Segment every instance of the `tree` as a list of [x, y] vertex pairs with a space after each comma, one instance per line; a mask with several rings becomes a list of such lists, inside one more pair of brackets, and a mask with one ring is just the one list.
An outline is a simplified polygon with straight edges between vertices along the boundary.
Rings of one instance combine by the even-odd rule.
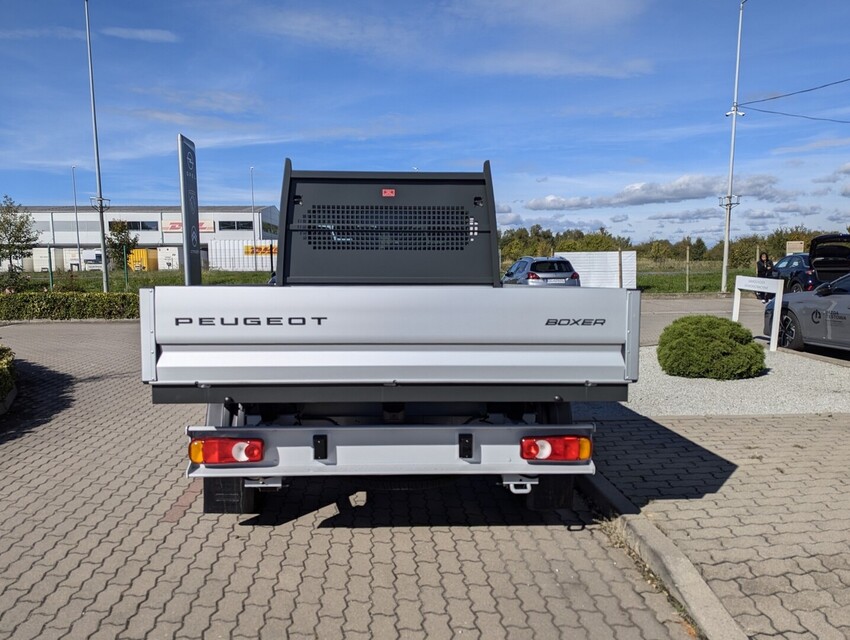
[[6, 288], [13, 290], [19, 285], [23, 267], [16, 262], [32, 255], [32, 251], [38, 239], [39, 235], [35, 228], [35, 221], [30, 213], [8, 195], [4, 195], [0, 212], [0, 261], [4, 264], [8, 263], [8, 269], [4, 277]]
[[114, 220], [109, 223], [110, 232], [106, 238], [106, 247], [109, 261], [116, 270], [121, 264], [122, 268], [127, 266], [131, 252], [137, 247], [139, 239], [138, 235], [131, 236], [127, 222], [123, 220]]
[[693, 261], [700, 261], [705, 259], [708, 250], [706, 245], [702, 238], [699, 237], [692, 243], [690, 251], [690, 256]]
[[614, 236], [603, 227], [597, 231], [585, 234], [579, 231], [577, 234], [565, 234], [558, 237], [556, 244], [557, 251], [616, 251], [620, 249], [628, 249], [631, 245], [631, 241], [629, 237]]

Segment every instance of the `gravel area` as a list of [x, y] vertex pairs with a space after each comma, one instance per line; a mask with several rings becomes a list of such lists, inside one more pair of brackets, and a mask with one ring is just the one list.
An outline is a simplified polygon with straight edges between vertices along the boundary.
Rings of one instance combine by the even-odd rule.
[[850, 361], [843, 365], [807, 355], [784, 351], [771, 352], [766, 350], [766, 374], [753, 379], [730, 381], [717, 381], [705, 379], [692, 379], [670, 376], [662, 371], [656, 358], [656, 347], [641, 347], [639, 382], [630, 386], [628, 403], [575, 403], [574, 412], [576, 420], [635, 418], [634, 413], [646, 416], [732, 415], [810, 414], [819, 413], [850, 413]]

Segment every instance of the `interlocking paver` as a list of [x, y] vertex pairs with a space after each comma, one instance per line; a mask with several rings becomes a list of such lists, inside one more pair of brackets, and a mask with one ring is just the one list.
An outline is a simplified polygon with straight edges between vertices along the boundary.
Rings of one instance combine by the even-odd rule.
[[[32, 323], [0, 327], [0, 340], [17, 352], [20, 394], [11, 411], [0, 419], [0, 455], [11, 463], [0, 468], [0, 638], [299, 638], [556, 638], [688, 638], [688, 632], [664, 597], [649, 589], [624, 552], [612, 548], [581, 499], [574, 511], [543, 515], [527, 512], [516, 498], [485, 479], [470, 479], [421, 493], [385, 494], [335, 480], [296, 480], [288, 492], [270, 496], [260, 516], [202, 515], [198, 485], [183, 478], [185, 443], [182, 426], [203, 421], [203, 406], [153, 405], [138, 373], [138, 325], [134, 323]], [[830, 624], [825, 616], [800, 621], [803, 629]], [[806, 531], [775, 529], [775, 534], [800, 534]]]
[[[603, 474], [633, 502], [689, 557], [731, 614], [751, 637], [850, 637], [850, 621], [841, 618], [850, 603], [850, 570], [850, 559], [845, 532], [850, 529], [850, 504], [846, 501], [846, 461], [850, 456], [849, 415], [834, 414], [809, 416], [662, 417], [651, 419], [641, 416], [602, 423], [597, 433], [596, 460]], [[646, 484], [656, 468], [664, 469], [668, 488], [659, 491], [658, 484]], [[698, 476], [703, 484], [693, 483]]]

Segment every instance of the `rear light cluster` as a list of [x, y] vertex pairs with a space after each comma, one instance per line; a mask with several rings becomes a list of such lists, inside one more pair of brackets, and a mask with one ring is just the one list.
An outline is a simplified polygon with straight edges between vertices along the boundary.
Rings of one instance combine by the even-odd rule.
[[549, 461], [583, 461], [590, 460], [592, 453], [592, 440], [586, 437], [576, 436], [533, 436], [520, 439], [521, 457], [526, 460]]
[[205, 439], [192, 439], [189, 446], [189, 456], [192, 463], [209, 465], [220, 464], [229, 464], [262, 461], [264, 454], [264, 444], [262, 440], [258, 439], [216, 438], [209, 438]]
[[[527, 276], [527, 280], [541, 280], [540, 276], [536, 273], [530, 271]], [[570, 275], [570, 279], [574, 280], [578, 280], [580, 277], [578, 272], [574, 272]]]

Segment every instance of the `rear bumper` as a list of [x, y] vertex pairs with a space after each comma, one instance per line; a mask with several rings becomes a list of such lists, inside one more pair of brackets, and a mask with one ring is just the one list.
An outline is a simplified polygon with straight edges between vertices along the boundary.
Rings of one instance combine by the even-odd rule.
[[[510, 474], [533, 476], [544, 474], [592, 474], [596, 471], [592, 459], [580, 462], [538, 462], [521, 459], [520, 438], [536, 436], [577, 435], [591, 438], [596, 426], [591, 423], [568, 425], [532, 425], [524, 424], [496, 425], [477, 422], [467, 425], [379, 425], [259, 426], [233, 427], [189, 426], [185, 433], [194, 438], [217, 436], [263, 439], [265, 447], [264, 459], [256, 464], [208, 465], [189, 463], [187, 477], [223, 477], [268, 478], [308, 476], [426, 475], [471, 475]], [[317, 450], [314, 445], [316, 436], [326, 438], [321, 452], [327, 458], [316, 460]], [[462, 457], [461, 435], [467, 442], [471, 436], [471, 447], [466, 446], [468, 457]]]

